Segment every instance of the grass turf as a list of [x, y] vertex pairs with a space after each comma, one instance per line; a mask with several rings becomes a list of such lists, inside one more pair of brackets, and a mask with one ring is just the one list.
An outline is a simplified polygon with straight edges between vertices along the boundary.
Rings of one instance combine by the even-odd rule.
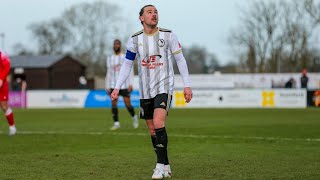
[[[309, 109], [174, 109], [170, 110], [167, 126], [169, 141], [169, 157], [173, 172], [173, 179], [192, 179], [196, 180], [207, 179], [316, 179], [320, 177], [320, 109]], [[115, 132], [108, 131], [112, 124], [110, 109], [67, 109], [41, 110], [33, 109], [15, 111], [16, 122], [19, 134], [13, 137], [7, 137], [7, 124], [2, 119], [0, 126], [0, 179], [113, 179], [151, 179], [156, 158], [151, 145], [150, 137], [142, 119], [140, 122], [140, 127], [136, 130], [132, 129], [131, 120], [128, 114], [123, 108], [120, 112], [121, 129]]]

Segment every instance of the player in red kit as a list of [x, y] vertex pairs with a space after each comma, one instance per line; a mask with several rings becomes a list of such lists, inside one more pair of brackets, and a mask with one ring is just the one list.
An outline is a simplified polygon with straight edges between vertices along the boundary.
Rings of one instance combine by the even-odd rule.
[[16, 134], [16, 128], [15, 126], [13, 113], [12, 109], [8, 106], [9, 86], [7, 81], [7, 77], [10, 71], [10, 61], [7, 55], [0, 51], [0, 104], [1, 108], [5, 114], [6, 117], [9, 125], [9, 135], [11, 136]]

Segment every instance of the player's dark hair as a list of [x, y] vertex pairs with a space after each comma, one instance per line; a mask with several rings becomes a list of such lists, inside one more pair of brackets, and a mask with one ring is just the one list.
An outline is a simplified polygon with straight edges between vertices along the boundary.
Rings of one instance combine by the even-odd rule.
[[115, 39], [114, 42], [115, 44], [115, 42], [119, 42], [120, 46], [122, 44], [120, 40], [119, 39]]
[[[146, 5], [142, 7], [139, 13], [139, 16], [142, 16], [144, 12], [144, 9], [147, 7], [154, 7], [154, 5], [148, 4], [150, 5]], [[140, 23], [143, 24], [143, 22]]]

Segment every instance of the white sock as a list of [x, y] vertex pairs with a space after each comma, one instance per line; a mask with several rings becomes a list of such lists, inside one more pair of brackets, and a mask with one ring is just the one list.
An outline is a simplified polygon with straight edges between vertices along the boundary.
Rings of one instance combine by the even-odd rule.
[[164, 170], [164, 164], [157, 163], [156, 168], [162, 170]]
[[116, 126], [120, 126], [120, 122], [118, 121], [116, 122], [114, 122], [115, 127]]

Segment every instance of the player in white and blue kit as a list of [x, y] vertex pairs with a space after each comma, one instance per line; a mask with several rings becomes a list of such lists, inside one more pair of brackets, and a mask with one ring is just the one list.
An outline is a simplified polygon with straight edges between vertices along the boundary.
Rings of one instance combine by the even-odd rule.
[[120, 71], [116, 86], [111, 95], [111, 99], [117, 99], [118, 97], [121, 85], [125, 82], [128, 77], [133, 66], [133, 61], [136, 60], [138, 64], [140, 96], [140, 118], [145, 119], [148, 127], [157, 156], [157, 162], [156, 167], [152, 176], [152, 179], [161, 179], [165, 177], [171, 177], [171, 169], [169, 163], [167, 150], [168, 142], [168, 138], [165, 126], [166, 117], [167, 117], [173, 93], [174, 83], [174, 74], [172, 60], [171, 62], [173, 56], [176, 62], [184, 82], [184, 95], [187, 103], [191, 101], [192, 97], [192, 91], [190, 87], [188, 67], [185, 59], [183, 55], [181, 46], [176, 35], [171, 30], [160, 28], [158, 26], [158, 12], [155, 6], [151, 5], [147, 5], [141, 9], [139, 18], [143, 26], [143, 30], [140, 31], [131, 36], [128, 42], [126, 56]]

